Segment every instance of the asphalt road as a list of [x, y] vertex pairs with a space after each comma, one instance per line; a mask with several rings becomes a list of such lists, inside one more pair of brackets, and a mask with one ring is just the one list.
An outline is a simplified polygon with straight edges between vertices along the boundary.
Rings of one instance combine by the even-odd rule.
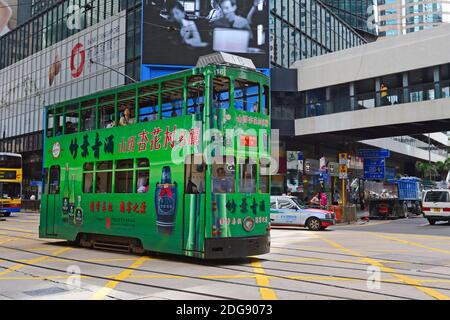
[[450, 225], [427, 226], [423, 218], [389, 221], [371, 221], [366, 224], [344, 225], [335, 226], [324, 232], [311, 232], [301, 228], [279, 228], [271, 230], [272, 246], [270, 254], [236, 260], [208, 262], [166, 255], [140, 255], [103, 251], [70, 246], [67, 242], [58, 240], [50, 241], [37, 238], [38, 214], [21, 213], [0, 222], [0, 299], [142, 299], [155, 300], [178, 299], [194, 300], [225, 299], [287, 300], [294, 299], [376, 299], [404, 300], [417, 299], [425, 300], [450, 299]]
[[392, 220], [372, 220], [369, 226], [362, 229], [358, 226], [350, 225], [345, 226], [345, 230], [362, 231], [366, 232], [368, 231], [388, 233], [395, 233], [414, 234], [421, 235], [444, 236], [450, 236], [450, 223], [441, 221], [436, 223], [434, 226], [430, 225], [426, 219], [421, 216], [415, 216], [415, 215], [406, 219]]

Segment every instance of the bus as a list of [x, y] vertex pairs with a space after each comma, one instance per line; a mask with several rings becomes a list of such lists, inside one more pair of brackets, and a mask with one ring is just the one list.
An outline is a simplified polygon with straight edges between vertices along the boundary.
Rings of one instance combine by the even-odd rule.
[[14, 212], [20, 212], [21, 208], [22, 173], [22, 157], [20, 154], [0, 152], [0, 213], [4, 216], [9, 217]]
[[[199, 63], [195, 68], [124, 86], [47, 107], [44, 146], [44, 188], [39, 231], [40, 237], [65, 239], [83, 247], [123, 250], [137, 253], [146, 251], [182, 255], [205, 259], [245, 257], [270, 252], [270, 99], [269, 78], [255, 69], [251, 60], [233, 56], [232, 63], [224, 59], [214, 63]], [[245, 67], [234, 61], [245, 61]]]

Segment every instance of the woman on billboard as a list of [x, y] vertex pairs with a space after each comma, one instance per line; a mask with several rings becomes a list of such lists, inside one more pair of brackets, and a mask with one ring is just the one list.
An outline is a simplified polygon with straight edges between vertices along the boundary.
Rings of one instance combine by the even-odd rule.
[[12, 11], [8, 4], [5, 0], [0, 0], [0, 36], [2, 36], [8, 32], [9, 32], [8, 23], [12, 15]]

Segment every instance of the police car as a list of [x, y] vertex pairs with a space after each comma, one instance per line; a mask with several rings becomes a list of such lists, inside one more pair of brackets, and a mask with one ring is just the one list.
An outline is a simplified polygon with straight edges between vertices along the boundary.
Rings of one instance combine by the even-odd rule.
[[328, 226], [336, 224], [335, 216], [334, 212], [321, 209], [309, 208], [302, 205], [296, 197], [290, 196], [271, 196], [271, 212], [270, 210], [271, 225], [274, 226], [278, 225], [283, 226], [297, 226], [306, 227], [310, 230], [317, 231], [326, 229]]

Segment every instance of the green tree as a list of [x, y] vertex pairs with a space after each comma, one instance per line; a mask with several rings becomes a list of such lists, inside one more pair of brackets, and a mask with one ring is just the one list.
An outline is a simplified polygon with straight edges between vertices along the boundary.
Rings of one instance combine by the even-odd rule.
[[420, 173], [421, 173], [421, 177], [425, 179], [436, 176], [438, 171], [437, 172], [437, 167], [435, 164], [426, 162], [417, 161], [415, 165], [416, 170]]
[[449, 158], [444, 161], [439, 161], [435, 163], [436, 170], [439, 175], [440, 180], [445, 180], [448, 173], [450, 169], [450, 158]]

